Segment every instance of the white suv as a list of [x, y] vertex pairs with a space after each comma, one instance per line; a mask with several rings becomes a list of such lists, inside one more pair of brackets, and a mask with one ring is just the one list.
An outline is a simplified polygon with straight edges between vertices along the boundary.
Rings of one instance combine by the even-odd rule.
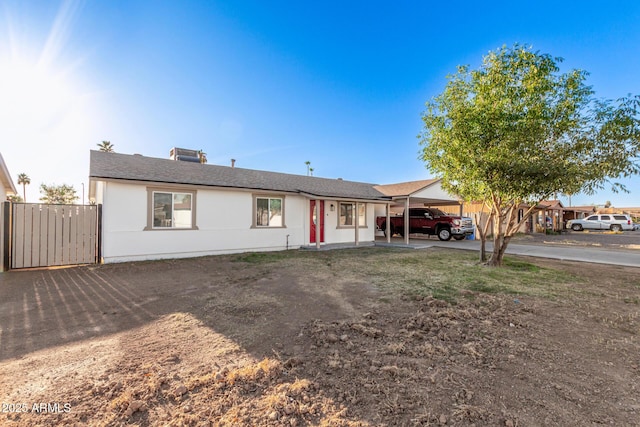
[[584, 219], [571, 220], [567, 222], [567, 227], [574, 231], [581, 231], [587, 229], [595, 230], [628, 231], [633, 230], [634, 226], [629, 215], [619, 214], [602, 214], [600, 215], [592, 215]]

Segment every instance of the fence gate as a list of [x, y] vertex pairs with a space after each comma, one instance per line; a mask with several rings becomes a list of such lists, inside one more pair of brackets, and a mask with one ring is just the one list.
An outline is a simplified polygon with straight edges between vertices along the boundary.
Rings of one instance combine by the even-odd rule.
[[100, 256], [99, 250], [100, 244], [100, 205], [56, 205], [25, 203], [12, 203], [10, 252], [11, 256], [11, 269], [97, 263]]

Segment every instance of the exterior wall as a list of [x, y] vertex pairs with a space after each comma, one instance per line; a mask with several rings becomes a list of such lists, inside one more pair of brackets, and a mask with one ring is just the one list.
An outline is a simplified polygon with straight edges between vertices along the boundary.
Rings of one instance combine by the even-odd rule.
[[103, 203], [103, 259], [105, 263], [128, 261], [203, 256], [207, 255], [255, 251], [284, 250], [288, 248], [297, 248], [308, 242], [309, 226], [305, 227], [304, 214], [308, 214], [308, 199], [295, 195], [285, 195], [285, 228], [252, 228], [253, 218], [253, 195], [258, 193], [183, 187], [188, 190], [197, 190], [195, 202], [197, 229], [191, 230], [170, 229], [166, 230], [146, 230], [148, 210], [147, 186], [110, 182], [100, 183], [96, 187], [96, 203]]
[[[310, 200], [304, 196], [284, 194], [284, 228], [253, 228], [254, 195], [264, 193], [238, 190], [205, 189], [190, 186], [176, 187], [173, 191], [196, 191], [195, 202], [195, 229], [144, 230], [148, 224], [148, 196], [147, 185], [112, 182], [96, 182], [95, 201], [102, 204], [102, 253], [104, 263], [188, 257], [245, 252], [296, 249], [310, 244]], [[339, 201], [325, 200], [323, 245], [335, 243], [355, 243], [355, 227], [339, 227]], [[377, 204], [366, 203], [366, 227], [359, 227], [358, 242], [373, 242], [375, 238], [375, 211]], [[159, 183], [150, 187], [163, 187]]]
[[452, 199], [452, 195], [444, 190], [442, 189], [442, 185], [441, 181], [438, 181], [424, 189], [411, 194], [411, 198], [423, 198], [427, 199], [448, 201]]
[[[340, 201], [330, 200], [326, 200], [325, 205], [324, 232], [325, 244], [340, 243], [351, 243], [355, 242], [355, 227], [339, 227], [339, 205]], [[377, 204], [370, 203], [366, 203], [366, 212], [365, 214], [366, 226], [360, 226], [358, 230], [358, 242], [374, 242], [376, 229], [375, 220], [375, 211]], [[307, 225], [307, 232], [306, 243], [310, 245], [310, 231]], [[310, 218], [310, 205], [307, 201], [306, 218]], [[352, 203], [354, 201], [344, 200], [341, 202]], [[331, 211], [331, 205], [335, 207]], [[306, 220], [306, 225], [310, 222]]]

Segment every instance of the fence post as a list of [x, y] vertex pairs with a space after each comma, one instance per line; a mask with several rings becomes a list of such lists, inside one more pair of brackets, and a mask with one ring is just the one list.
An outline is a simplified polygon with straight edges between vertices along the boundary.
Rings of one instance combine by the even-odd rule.
[[11, 202], [5, 201], [0, 206], [0, 272], [7, 271], [10, 269], [10, 242], [11, 238], [10, 234], [11, 230], [10, 224], [12, 207], [11, 209]]
[[102, 204], [97, 204], [97, 238], [96, 263], [101, 264], [103, 263], [102, 254]]

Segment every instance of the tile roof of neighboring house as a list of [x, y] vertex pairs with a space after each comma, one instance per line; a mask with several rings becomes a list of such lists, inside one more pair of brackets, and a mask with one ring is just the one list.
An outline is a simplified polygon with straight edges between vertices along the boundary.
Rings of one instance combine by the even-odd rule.
[[1, 154], [0, 155], [0, 182], [3, 186], [5, 188], [5, 192], [9, 194], [17, 194], [17, 191], [10, 174], [7, 167]]
[[584, 206], [573, 206], [565, 207], [564, 209], [566, 210], [580, 212], [594, 212], [596, 211], [596, 207], [591, 205], [588, 205]]
[[539, 207], [540, 206], [550, 209], [558, 209], [565, 208], [560, 200], [554, 199], [556, 200], [544, 200], [539, 203]]
[[379, 185], [373, 187], [385, 195], [391, 197], [408, 196], [433, 184], [440, 179], [429, 179], [427, 180], [423, 180], [400, 183], [395, 184]]
[[163, 183], [174, 183], [232, 188], [303, 193], [314, 196], [387, 201], [389, 197], [374, 188], [374, 184], [355, 182], [342, 180], [255, 170], [224, 166], [186, 162], [135, 155], [90, 151], [90, 177], [95, 179], [100, 178]]

